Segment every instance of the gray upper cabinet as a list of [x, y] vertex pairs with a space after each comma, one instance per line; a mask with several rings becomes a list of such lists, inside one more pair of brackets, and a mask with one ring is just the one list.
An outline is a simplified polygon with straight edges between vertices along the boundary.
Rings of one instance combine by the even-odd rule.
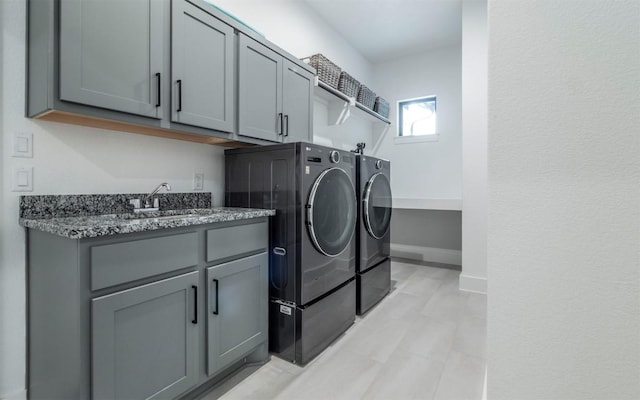
[[233, 132], [235, 121], [235, 88], [234, 84], [235, 68], [234, 56], [235, 34], [233, 28], [185, 0], [173, 0], [172, 5], [172, 36], [171, 65], [172, 104], [171, 119], [175, 122], [227, 132]]
[[243, 35], [239, 35], [239, 68], [238, 72], [239, 86], [239, 135], [272, 141], [278, 141], [282, 133], [283, 126], [282, 101], [282, 56], [263, 45]]
[[267, 141], [311, 140], [311, 108], [307, 109], [313, 90], [305, 92], [307, 75], [311, 81], [312, 68], [204, 0], [28, 0], [26, 116], [38, 119], [213, 144], [240, 142], [263, 144]]
[[162, 118], [161, 84], [164, 73], [163, 62], [163, 3], [156, 0], [118, 0], [102, 1], [60, 0], [60, 99], [67, 101], [154, 118]]
[[198, 271], [97, 298], [92, 301], [92, 400], [106, 399], [158, 399], [174, 398], [198, 383], [198, 360], [197, 297]]
[[284, 142], [307, 141], [312, 140], [313, 102], [314, 75], [288, 60], [284, 59], [283, 92], [284, 132]]
[[260, 43], [240, 33], [239, 38], [239, 66], [238, 71], [239, 86], [238, 135], [278, 142], [312, 140], [312, 112], [313, 75], [307, 70], [297, 65]]
[[207, 269], [208, 300], [207, 305], [208, 352], [207, 357], [207, 374], [212, 375], [245, 355], [261, 343], [266, 341], [267, 333], [265, 329], [267, 325], [268, 303], [268, 260], [267, 253], [263, 253], [212, 267]]

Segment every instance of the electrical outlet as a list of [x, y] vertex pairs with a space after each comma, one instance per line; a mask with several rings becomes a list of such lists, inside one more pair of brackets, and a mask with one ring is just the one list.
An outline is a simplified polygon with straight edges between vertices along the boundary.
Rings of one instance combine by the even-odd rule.
[[204, 181], [204, 173], [200, 173], [196, 172], [193, 177], [193, 190], [203, 191]]

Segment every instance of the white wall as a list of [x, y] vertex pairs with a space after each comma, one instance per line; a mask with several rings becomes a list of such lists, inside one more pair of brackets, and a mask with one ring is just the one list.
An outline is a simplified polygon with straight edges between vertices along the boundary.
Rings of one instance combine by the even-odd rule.
[[462, 272], [460, 278], [460, 290], [487, 293], [487, 256], [486, 252], [487, 240], [487, 68], [487, 0], [463, 0], [462, 5], [462, 149], [463, 171], [462, 222]]
[[[20, 398], [24, 396], [25, 380], [25, 260], [24, 231], [18, 224], [18, 193], [10, 191], [10, 173], [12, 166], [34, 166], [34, 192], [28, 194], [111, 193], [147, 192], [162, 181], [168, 181], [176, 192], [191, 192], [191, 178], [196, 171], [205, 173], [204, 191], [213, 192], [215, 205], [223, 204], [224, 177], [223, 148], [200, 144], [31, 120], [24, 117], [25, 83], [25, 0], [2, 0], [0, 4], [1, 47], [0, 60], [0, 124], [2, 173], [0, 199], [0, 328], [0, 398]], [[32, 132], [34, 136], [34, 157], [30, 159], [11, 158], [10, 150], [13, 132]]]
[[[459, 45], [436, 50], [379, 64], [374, 66], [375, 90], [389, 101], [391, 126], [376, 155], [392, 161], [391, 182], [394, 198], [433, 199], [460, 199], [462, 194], [461, 109], [461, 50]], [[438, 141], [418, 143], [397, 144], [393, 141], [397, 133], [397, 102], [401, 100], [430, 95], [437, 95], [437, 130], [440, 136]]]
[[488, 301], [488, 398], [495, 399], [640, 399], [640, 4], [637, 0], [533, 1], [489, 0], [489, 181], [488, 272], [491, 279]]
[[303, 1], [281, 0], [207, 0], [226, 10], [239, 18], [266, 36], [266, 38], [275, 43], [295, 56], [300, 58], [307, 57], [313, 54], [321, 53], [362, 82], [372, 82], [372, 68], [370, 63], [363, 57], [331, 27], [327, 24]]

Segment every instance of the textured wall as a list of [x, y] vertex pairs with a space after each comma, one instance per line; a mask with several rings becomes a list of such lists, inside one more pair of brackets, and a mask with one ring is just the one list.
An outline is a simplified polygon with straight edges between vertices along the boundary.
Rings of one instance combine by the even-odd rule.
[[493, 400], [560, 399], [640, 399], [640, 4], [637, 0], [533, 1], [489, 0], [489, 197], [488, 272], [490, 287], [488, 302], [488, 398]]

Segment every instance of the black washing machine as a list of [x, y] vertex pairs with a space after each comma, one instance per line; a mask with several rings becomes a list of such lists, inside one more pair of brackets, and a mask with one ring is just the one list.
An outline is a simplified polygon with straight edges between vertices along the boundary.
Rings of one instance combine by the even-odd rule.
[[355, 321], [355, 288], [357, 204], [355, 186], [356, 156], [351, 153], [312, 144], [299, 142], [286, 144], [225, 150], [225, 202], [227, 206], [275, 209], [277, 214], [270, 221], [270, 294], [269, 333], [270, 351], [281, 358], [304, 365], [322, 351]]
[[362, 155], [358, 155], [356, 160], [358, 204], [357, 255], [357, 282], [356, 307], [358, 316], [366, 312], [389, 293], [391, 284], [390, 271], [390, 227], [392, 208], [392, 197], [390, 183], [390, 161]]

